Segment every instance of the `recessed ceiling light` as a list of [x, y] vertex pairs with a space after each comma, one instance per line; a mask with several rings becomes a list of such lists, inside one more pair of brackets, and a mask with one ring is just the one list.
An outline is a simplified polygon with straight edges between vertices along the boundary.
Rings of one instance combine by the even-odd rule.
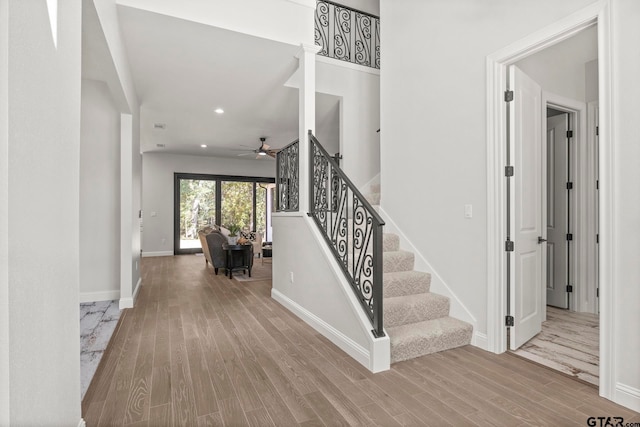
[[218, 108], [214, 110], [215, 112], [215, 113], [219, 114], [223, 114], [224, 112], [224, 110], [222, 108]]
[[207, 146], [208, 145], [204, 144], [199, 145], [202, 147], [200, 148], [207, 148]]

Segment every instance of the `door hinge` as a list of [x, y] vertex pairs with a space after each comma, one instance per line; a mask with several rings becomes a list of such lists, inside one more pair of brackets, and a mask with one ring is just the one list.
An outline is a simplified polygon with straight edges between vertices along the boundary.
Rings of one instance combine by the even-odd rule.
[[504, 98], [505, 102], [509, 102], [513, 101], [514, 97], [514, 92], [510, 90], [506, 90], [504, 94]]
[[505, 318], [505, 325], [509, 327], [510, 326], [514, 326], [514, 318], [513, 316], [507, 315]]
[[596, 243], [599, 244], [599, 234], [596, 234]]
[[596, 189], [599, 190], [599, 180], [596, 180]]
[[595, 128], [596, 132], [596, 136], [599, 136], [599, 126], [596, 126], [596, 130]]
[[514, 242], [509, 240], [508, 239], [505, 243], [505, 251], [508, 252], [513, 252], [514, 250]]
[[571, 241], [573, 240], [573, 236], [572, 233], [568, 233], [567, 235], [566, 233], [566, 239], [567, 241]]
[[573, 183], [571, 182], [567, 182], [566, 185], [566, 189], [569, 190], [573, 189]]
[[505, 175], [506, 177], [510, 177], [514, 176], [514, 167], [512, 166], [505, 166]]
[[599, 288], [597, 288], [596, 291], [596, 296], [599, 297]]
[[573, 292], [573, 286], [571, 285], [567, 285], [566, 288], [566, 292], [571, 293]]
[[571, 130], [567, 130], [566, 134], [567, 138], [572, 138], [573, 136], [573, 131]]

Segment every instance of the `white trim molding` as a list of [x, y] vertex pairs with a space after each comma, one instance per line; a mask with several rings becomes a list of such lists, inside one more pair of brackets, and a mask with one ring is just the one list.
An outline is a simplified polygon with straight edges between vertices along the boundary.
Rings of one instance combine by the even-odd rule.
[[143, 252], [142, 255], [143, 258], [150, 257], [159, 257], [170, 256], [174, 256], [174, 252], [172, 251], [156, 251], [152, 252]]
[[375, 75], [380, 76], [380, 69], [375, 68], [353, 63], [325, 56], [318, 55], [316, 59], [317, 62], [325, 63], [331, 65], [338, 66], [356, 71], [363, 72]]
[[323, 320], [283, 294], [276, 289], [272, 289], [271, 297], [292, 312], [348, 354], [365, 367], [370, 367], [371, 356], [370, 351], [354, 341], [350, 338]]
[[119, 309], [122, 310], [128, 308], [133, 308], [135, 304], [136, 299], [141, 286], [141, 278], [139, 278], [132, 295], [133, 296], [129, 297], [120, 298], [119, 305]]
[[[600, 0], [488, 56], [486, 61], [487, 89], [487, 272], [488, 293], [487, 310], [488, 315], [487, 336], [489, 350], [498, 354], [506, 351], [506, 336], [504, 322], [506, 314], [506, 274], [504, 251], [504, 243], [506, 239], [506, 188], [504, 176], [506, 109], [503, 94], [506, 87], [506, 75], [508, 66], [528, 56], [562, 41], [593, 25], [598, 25], [598, 57], [600, 112], [600, 236], [612, 236], [615, 229], [613, 212], [615, 181], [614, 155], [615, 140], [612, 126], [613, 86], [611, 69], [612, 65], [611, 0]], [[614, 400], [615, 382], [615, 305], [616, 275], [614, 269], [615, 247], [603, 237], [600, 242], [600, 396]]]
[[81, 418], [78, 424], [78, 427], [86, 427], [86, 423], [84, 419]]
[[99, 301], [109, 301], [116, 300], [120, 299], [120, 290], [113, 290], [109, 291], [89, 292], [80, 292], [80, 303], [83, 303]]
[[615, 397], [614, 401], [620, 404], [637, 412], [640, 412], [640, 390], [636, 388], [620, 383], [616, 383], [615, 392]]

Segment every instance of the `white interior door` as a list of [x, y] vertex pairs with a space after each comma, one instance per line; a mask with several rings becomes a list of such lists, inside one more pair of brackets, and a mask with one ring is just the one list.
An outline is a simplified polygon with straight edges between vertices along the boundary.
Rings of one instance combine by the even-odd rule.
[[568, 113], [546, 118], [547, 122], [546, 151], [547, 155], [547, 236], [546, 291], [547, 305], [563, 308], [568, 308], [568, 302], [566, 288], [567, 284], [568, 262], [567, 243], [566, 236], [568, 232], [568, 214], [567, 209], [568, 197], [566, 184], [569, 180], [568, 175], [568, 141], [567, 137], [568, 123]]
[[514, 325], [510, 329], [510, 349], [515, 350], [541, 331], [544, 307], [542, 303], [543, 283], [543, 245], [539, 243], [538, 238], [543, 236], [543, 178], [547, 163], [542, 161], [544, 150], [542, 140], [542, 91], [539, 85], [515, 66], [510, 66], [510, 85], [514, 93], [513, 101], [509, 103], [510, 140], [515, 171], [512, 188], [512, 233], [514, 244], [512, 278], [510, 288], [510, 306], [511, 314], [514, 318]]

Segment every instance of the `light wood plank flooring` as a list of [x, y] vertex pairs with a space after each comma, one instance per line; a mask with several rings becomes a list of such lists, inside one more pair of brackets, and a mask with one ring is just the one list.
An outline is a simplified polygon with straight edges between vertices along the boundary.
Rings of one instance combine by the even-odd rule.
[[82, 411], [88, 426], [294, 426], [341, 426], [345, 425], [414, 426], [479, 425], [483, 426], [566, 425], [584, 426], [589, 416], [623, 416], [626, 422], [640, 422], [640, 415], [597, 396], [596, 389], [558, 373], [508, 354], [496, 355], [468, 346], [395, 364], [390, 371], [372, 374], [307, 325], [270, 298], [271, 283], [267, 281], [241, 282], [214, 275], [211, 268], [206, 270], [201, 256], [180, 256], [142, 259], [143, 282], [135, 308], [125, 311], [83, 402]]
[[515, 354], [598, 386], [599, 380], [599, 316], [589, 313], [579, 313], [549, 306], [547, 306], [547, 319], [542, 325], [542, 331], [516, 351]]

